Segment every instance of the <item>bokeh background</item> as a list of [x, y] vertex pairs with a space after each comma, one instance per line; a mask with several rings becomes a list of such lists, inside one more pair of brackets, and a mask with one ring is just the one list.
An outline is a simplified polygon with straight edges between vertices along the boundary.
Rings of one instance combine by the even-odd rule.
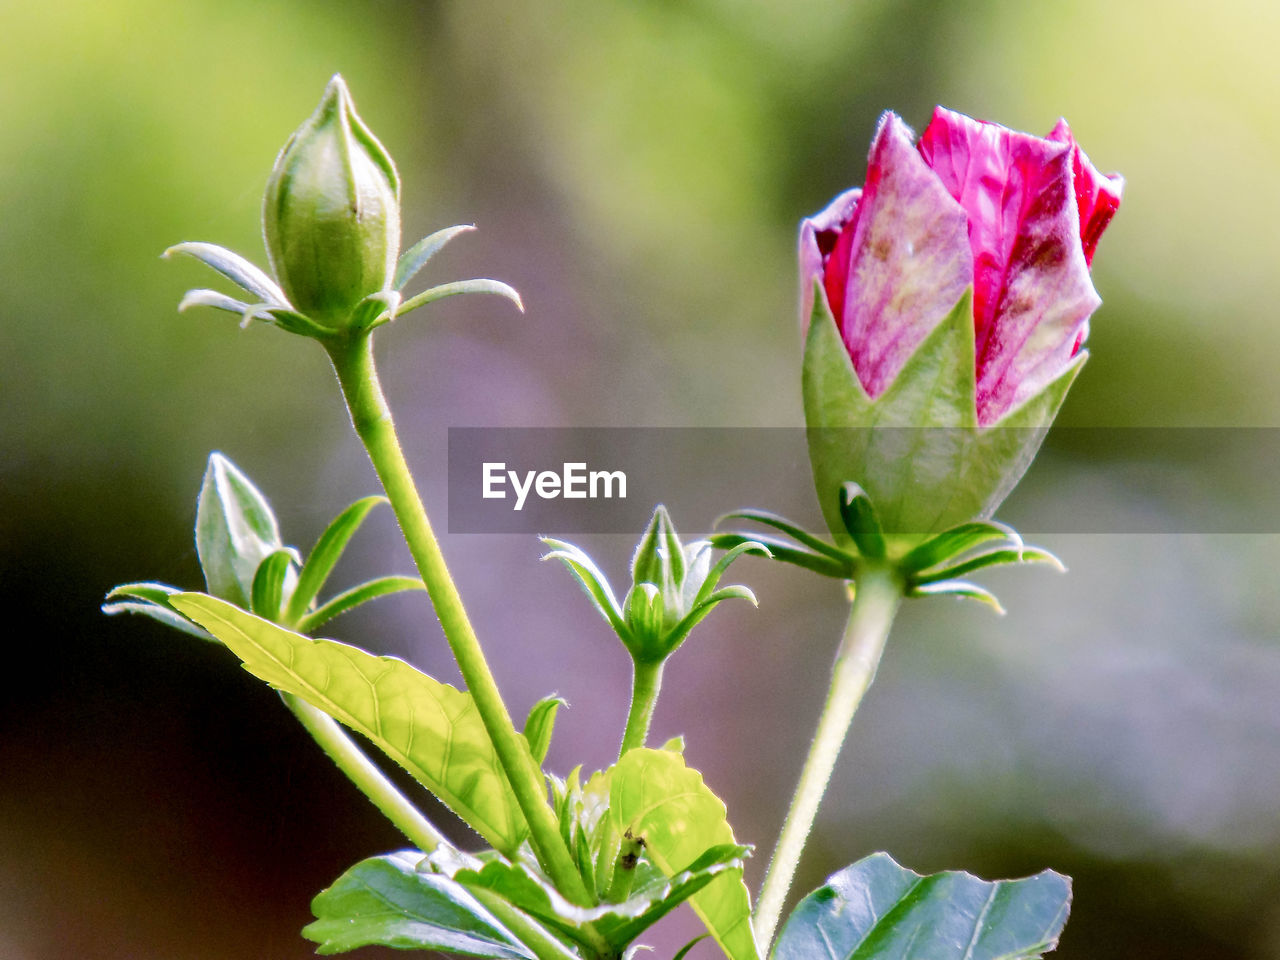
[[[480, 225], [431, 264], [433, 279], [496, 275], [523, 291], [525, 317], [497, 298], [463, 298], [410, 317], [380, 338], [385, 379], [429, 503], [444, 526], [444, 436], [448, 425], [787, 426], [801, 423], [793, 250], [796, 221], [860, 178], [878, 112], [891, 106], [920, 129], [935, 102], [1038, 132], [1065, 114], [1097, 164], [1128, 176], [1126, 201], [1094, 263], [1105, 305], [1094, 319], [1090, 362], [1061, 415], [1072, 426], [1280, 427], [1279, 219], [1280, 6], [1258, 0], [1042, 3], [848, 0], [539, 0], [535, 2], [11, 0], [0, 4], [0, 574], [8, 621], [0, 709], [0, 956], [8, 960], [281, 960], [307, 956], [308, 899], [350, 863], [402, 842], [312, 746], [271, 694], [225, 654], [141, 620], [106, 620], [97, 606], [113, 583], [140, 578], [200, 585], [190, 530], [206, 454], [223, 449], [272, 496], [289, 541], [306, 547], [340, 507], [375, 488], [319, 349], [268, 327], [241, 331], [227, 314], [173, 312], [182, 291], [211, 279], [198, 264], [159, 261], [159, 250], [185, 238], [217, 241], [259, 259], [258, 203], [274, 154], [338, 69], [404, 173], [407, 240], [456, 221]], [[1076, 899], [1062, 958], [1280, 958], [1280, 538], [1266, 532], [1125, 534], [1126, 518], [1164, 515], [1177, 531], [1179, 504], [1148, 499], [1119, 454], [1052, 440], [1019, 502], [1027, 513], [1106, 509], [1121, 533], [1042, 536], [1072, 570], [992, 573], [1009, 615], [939, 601], [907, 608], [843, 759], [800, 878], [806, 889], [855, 857], [883, 848], [919, 871], [961, 867], [992, 877], [1055, 867], [1076, 877]], [[822, 696], [844, 606], [838, 586], [757, 561], [738, 567], [762, 606], [718, 611], [671, 666], [655, 734], [688, 734], [688, 756], [728, 803], [739, 838], [759, 845], [748, 880], [758, 883]], [[543, 563], [531, 537], [449, 536], [444, 547], [516, 713], [553, 689], [570, 700], [551, 752], [553, 769], [607, 764], [626, 710], [627, 661], [563, 571]], [[403, 656], [446, 680], [456, 676], [425, 600], [402, 596], [334, 623], [334, 634]], [[346, 579], [410, 569], [389, 515], [376, 518], [344, 564]], [[583, 537], [612, 576], [623, 576], [632, 538]], [[697, 932], [696, 918], [678, 913], [650, 938], [664, 957]], [[1193, 450], [1176, 465], [1190, 500], [1209, 484]], [[791, 489], [756, 505], [807, 515], [809, 491]], [[714, 518], [675, 515], [693, 533]]]

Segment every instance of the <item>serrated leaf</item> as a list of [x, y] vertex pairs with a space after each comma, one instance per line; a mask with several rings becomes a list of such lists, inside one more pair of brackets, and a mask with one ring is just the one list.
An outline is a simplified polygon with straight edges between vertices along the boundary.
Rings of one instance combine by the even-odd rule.
[[520, 296], [514, 288], [502, 282], [490, 279], [474, 279], [438, 285], [403, 301], [397, 312], [397, 316], [401, 316], [420, 307], [444, 298], [457, 295], [475, 293], [499, 295], [513, 302], [520, 312], [524, 313], [524, 307]]
[[445, 951], [469, 956], [510, 960], [534, 960], [534, 955], [463, 886], [445, 876], [418, 871], [415, 866], [424, 858], [419, 851], [406, 851], [360, 861], [312, 900], [312, 909], [317, 919], [303, 929], [302, 935], [319, 944], [317, 954], [333, 954], [371, 945], [408, 949]]
[[340, 615], [375, 598], [409, 590], [425, 590], [425, 585], [420, 578], [397, 576], [388, 576], [371, 580], [351, 588], [335, 596], [310, 613], [302, 617], [298, 624], [299, 632], [310, 634], [320, 626]]
[[[629, 751], [613, 769], [610, 782], [610, 818], [619, 836], [627, 831], [645, 841], [647, 855], [668, 876], [674, 875], [712, 847], [735, 843], [723, 803], [705, 784], [700, 773], [687, 767], [680, 755], [669, 751], [639, 748]], [[689, 900], [730, 960], [758, 960], [759, 954], [750, 924], [750, 899], [739, 869], [728, 871]]]
[[356, 647], [331, 640], [313, 640], [284, 629], [204, 594], [184, 593], [170, 599], [174, 607], [221, 639], [255, 676], [312, 704], [371, 740], [499, 850], [509, 855], [518, 849], [528, 830], [471, 696], [418, 671], [408, 663], [392, 657], [376, 657]]
[[899, 563], [899, 567], [907, 572], [925, 571], [986, 543], [998, 540], [1010, 543], [1017, 547], [1022, 545], [1021, 538], [1013, 528], [993, 521], [974, 521], [958, 525], [937, 535], [910, 551]]
[[167, 258], [176, 253], [188, 255], [201, 261], [269, 305], [288, 307], [289, 303], [282, 290], [270, 276], [245, 258], [221, 246], [205, 242], [183, 242], [169, 248], [161, 255]]
[[374, 507], [387, 502], [386, 498], [381, 496], [370, 496], [354, 502], [331, 521], [319, 538], [307, 558], [298, 576], [298, 582], [287, 608], [284, 620], [288, 624], [296, 623], [310, 607], [322, 589], [353, 536]]
[[784, 926], [771, 960], [900, 960], [911, 956], [935, 960], [1029, 960], [1055, 948], [1071, 903], [1070, 879], [1048, 870], [1027, 879], [987, 882], [961, 871], [922, 876], [900, 866], [886, 854], [878, 852], [829, 877], [827, 884], [802, 900]]
[[222, 454], [214, 452], [210, 456], [199, 497], [196, 522], [196, 546], [209, 593], [246, 609], [251, 603], [253, 581], [261, 562], [283, 546], [275, 516], [265, 498], [244, 473]]
[[544, 762], [548, 751], [558, 710], [567, 706], [567, 701], [560, 697], [552, 695], [541, 699], [531, 708], [525, 723], [523, 732], [536, 762], [540, 765]]
[[397, 263], [392, 286], [397, 290], [402, 290], [407, 284], [440, 249], [460, 234], [475, 230], [475, 226], [471, 224], [462, 224], [441, 229], [416, 242], [401, 255]]

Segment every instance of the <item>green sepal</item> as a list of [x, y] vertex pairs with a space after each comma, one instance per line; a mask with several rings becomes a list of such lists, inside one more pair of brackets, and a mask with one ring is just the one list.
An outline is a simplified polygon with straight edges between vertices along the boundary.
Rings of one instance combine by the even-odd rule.
[[209, 593], [245, 609], [251, 605], [254, 578], [262, 561], [283, 547], [276, 518], [266, 499], [246, 475], [221, 453], [215, 452], [210, 455], [198, 500], [196, 524], [196, 547]]
[[405, 851], [364, 860], [344, 872], [332, 885], [313, 898], [311, 908], [317, 919], [302, 929], [302, 935], [318, 944], [317, 953], [324, 955], [343, 952], [370, 945], [419, 950], [432, 950], [500, 960], [534, 960], [535, 955], [461, 884], [443, 875], [417, 869], [424, 855], [417, 851]]
[[211, 596], [185, 592], [171, 597], [170, 605], [214, 634], [244, 662], [245, 669], [274, 687], [297, 696], [365, 736], [427, 788], [498, 850], [513, 856], [527, 835], [528, 827], [471, 695], [440, 682], [395, 657], [378, 657], [350, 644], [301, 636]]
[[1082, 351], [1056, 379], [993, 425], [978, 427], [974, 373], [974, 337], [971, 294], [966, 292], [946, 318], [923, 340], [884, 393], [873, 401], [863, 389], [824, 296], [816, 296], [807, 336], [802, 380], [810, 457], [820, 506], [828, 526], [841, 544], [848, 537], [839, 510], [838, 492], [844, 482], [857, 482], [874, 502], [887, 537], [913, 547], [925, 536], [972, 520], [989, 518], [1025, 472], [1088, 354]]
[[436, 231], [415, 243], [403, 252], [397, 262], [392, 286], [400, 292], [434, 255], [449, 242], [459, 235], [476, 229], [473, 224], [461, 224]]
[[757, 543], [767, 548], [773, 559], [807, 569], [824, 576], [840, 579], [849, 579], [853, 577], [856, 558], [851, 555], [844, 555], [841, 560], [803, 548], [776, 537], [744, 533], [716, 533], [711, 535], [710, 542], [715, 549], [727, 550], [746, 543]]
[[128, 598], [111, 603], [105, 603], [100, 607], [103, 613], [110, 616], [125, 613], [144, 615], [175, 629], [209, 642], [220, 642], [212, 635], [170, 606], [168, 598], [183, 591], [165, 584], [150, 582], [124, 584], [116, 587], [105, 597], [108, 601], [118, 598]]
[[206, 242], [183, 242], [166, 249], [161, 256], [167, 259], [176, 254], [184, 254], [198, 259], [267, 305], [275, 307], [290, 307], [289, 301], [280, 286], [264, 271], [240, 255], [224, 247]]
[[886, 554], [886, 542], [875, 508], [870, 498], [857, 483], [847, 482], [841, 485], [839, 495], [839, 511], [843, 527], [861, 554], [872, 559], [883, 559]]
[[290, 566], [295, 562], [295, 554], [286, 548], [275, 551], [263, 560], [255, 573], [251, 593], [251, 611], [256, 615], [274, 622], [279, 621], [282, 602], [285, 596], [286, 581], [290, 573]]
[[941, 533], [908, 552], [901, 560], [900, 565], [903, 570], [909, 573], [928, 570], [950, 561], [958, 556], [984, 544], [999, 540], [1018, 548], [1022, 546], [1021, 538], [1012, 527], [993, 521], [974, 521], [959, 525]]
[[926, 584], [963, 576], [978, 570], [994, 566], [1038, 563], [1052, 566], [1060, 572], [1065, 572], [1065, 568], [1059, 559], [1049, 551], [1034, 547], [1023, 547], [1012, 549], [996, 548], [976, 553], [954, 563], [926, 571], [910, 579], [914, 584]]
[[1055, 948], [1071, 905], [1071, 879], [1048, 870], [1029, 878], [988, 882], [966, 873], [954, 871], [922, 876], [902, 867], [886, 854], [878, 852], [832, 875], [825, 885], [802, 899], [784, 925], [770, 960], [897, 960], [908, 956], [942, 960], [1032, 960]]
[[451, 296], [476, 293], [498, 295], [510, 300], [520, 312], [524, 312], [523, 302], [518, 292], [508, 284], [496, 280], [480, 278], [446, 283], [435, 286], [403, 301], [397, 311], [397, 316], [401, 316], [428, 304]]
[[564, 698], [552, 695], [539, 700], [530, 710], [523, 729], [523, 734], [530, 747], [531, 752], [536, 762], [540, 765], [544, 762], [550, 745], [558, 710], [569, 705]]

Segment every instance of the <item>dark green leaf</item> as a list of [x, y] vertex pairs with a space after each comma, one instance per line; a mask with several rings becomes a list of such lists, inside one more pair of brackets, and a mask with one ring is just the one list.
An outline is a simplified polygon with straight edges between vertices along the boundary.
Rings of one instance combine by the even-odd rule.
[[1071, 898], [1070, 879], [1049, 870], [1026, 879], [987, 882], [960, 871], [921, 876], [896, 864], [887, 854], [879, 853], [864, 859], [830, 877], [826, 885], [802, 900], [784, 926], [771, 960], [902, 960], [915, 957], [931, 960], [1028, 960], [1054, 948], [1066, 920]]
[[781, 539], [765, 535], [752, 535], [744, 533], [719, 533], [711, 535], [711, 544], [718, 549], [729, 549], [742, 543], [757, 542], [768, 548], [773, 559], [811, 570], [822, 575], [839, 579], [850, 579], [853, 575], [852, 558], [844, 554], [839, 562], [827, 555], [800, 548]]
[[839, 562], [847, 560], [847, 554], [832, 544], [812, 534], [781, 516], [766, 511], [751, 509], [745, 509], [726, 514], [715, 521], [717, 526], [726, 519], [743, 519], [771, 527], [784, 533], [810, 549]]
[[392, 286], [397, 290], [402, 290], [407, 284], [442, 247], [460, 234], [474, 230], [475, 226], [471, 224], [462, 224], [441, 229], [420, 240], [404, 251], [397, 263]]
[[310, 634], [326, 622], [362, 604], [378, 597], [409, 590], [425, 590], [425, 586], [420, 578], [397, 576], [389, 576], [368, 581], [337, 595], [310, 613], [302, 617], [298, 625], [299, 632]]
[[925, 571], [985, 543], [998, 540], [1020, 547], [1022, 542], [1017, 532], [1010, 527], [993, 521], [974, 521], [957, 526], [937, 535], [909, 552], [898, 565], [906, 572]]
[[959, 577], [983, 568], [1000, 565], [1030, 563], [1039, 563], [1051, 565], [1060, 571], [1065, 570], [1058, 558], [1048, 551], [1033, 547], [1024, 547], [1020, 549], [1009, 549], [995, 548], [978, 553], [956, 563], [926, 572], [913, 579], [916, 584], [927, 584]]
[[373, 508], [388, 501], [382, 496], [370, 496], [357, 501], [346, 508], [327, 526], [308, 556], [299, 574], [298, 583], [288, 605], [284, 619], [285, 624], [296, 624], [310, 607], [323, 588], [329, 576], [355, 533]]
[[523, 733], [530, 746], [531, 751], [538, 764], [542, 765], [548, 751], [558, 710], [567, 706], [567, 701], [555, 695], [541, 698], [531, 709], [525, 723]]
[[839, 505], [839, 511], [843, 525], [862, 555], [873, 559], [882, 559], [886, 552], [886, 542], [874, 506], [865, 491], [855, 482], [847, 482], [841, 485]]
[[706, 938], [711, 934], [703, 934], [695, 938], [685, 945], [673, 956], [672, 960], [684, 960], [693, 947]]
[[289, 631], [205, 594], [183, 593], [169, 600], [174, 607], [209, 630], [241, 658], [247, 670], [276, 688], [292, 693], [367, 737], [446, 804], [500, 852], [515, 854], [528, 830], [471, 695], [431, 678], [400, 659], [374, 656], [358, 648], [331, 640], [313, 640]]
[[344, 873], [333, 885], [315, 897], [311, 907], [317, 919], [303, 929], [303, 935], [319, 944], [318, 954], [334, 954], [370, 944], [405, 949], [445, 951], [469, 956], [510, 960], [534, 960], [534, 955], [460, 884], [442, 875], [417, 871], [416, 866], [424, 855], [414, 850], [363, 860]]

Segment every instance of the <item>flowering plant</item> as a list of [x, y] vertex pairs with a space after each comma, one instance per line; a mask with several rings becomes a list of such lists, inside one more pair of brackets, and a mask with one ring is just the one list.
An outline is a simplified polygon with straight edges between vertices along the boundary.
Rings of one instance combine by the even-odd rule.
[[[251, 295], [243, 300], [212, 290], [191, 291], [181, 305], [215, 307], [319, 341], [332, 363], [353, 423], [387, 495], [361, 498], [338, 515], [306, 556], [286, 545], [267, 498], [225, 455], [212, 454], [198, 501], [195, 539], [207, 590], [193, 593], [160, 583], [130, 583], [111, 592], [105, 611], [143, 614], [227, 648], [273, 688], [326, 753], [413, 845], [354, 865], [312, 901], [316, 919], [302, 932], [328, 954], [370, 945], [524, 960], [611, 960], [634, 957], [649, 926], [688, 901], [729, 960], [920, 956], [964, 960], [1037, 956], [1055, 945], [1070, 901], [1070, 880], [1049, 870], [1025, 880], [988, 882], [955, 871], [922, 878], [880, 853], [855, 863], [800, 901], [775, 939], [792, 873], [854, 711], [873, 674], [901, 599], [941, 591], [992, 599], [957, 575], [992, 564], [1052, 559], [988, 516], [1026, 465], [1039, 440], [992, 440], [1008, 425], [1047, 425], [1079, 367], [1087, 317], [1098, 304], [1086, 270], [1098, 237], [1119, 200], [1120, 180], [1099, 177], [1062, 124], [1044, 141], [939, 110], [917, 149], [901, 121], [887, 114], [875, 139], [866, 185], [802, 224], [801, 273], [808, 330], [803, 381], [815, 478], [834, 543], [760, 510], [734, 514], [771, 529], [683, 543], [666, 509], [658, 505], [631, 562], [632, 583], [620, 601], [588, 554], [563, 540], [545, 540], [625, 645], [634, 665], [632, 705], [615, 764], [589, 775], [544, 769], [561, 699], [543, 697], [517, 730], [495, 681], [409, 471], [373, 364], [372, 335], [392, 319], [443, 296], [483, 291], [521, 302], [510, 286], [488, 279], [443, 284], [406, 299], [401, 291], [439, 248], [469, 227], [447, 227], [398, 254], [400, 183], [392, 159], [360, 119], [345, 85], [335, 76], [316, 112], [282, 149], [268, 186], [262, 219], [273, 277], [231, 251], [203, 242], [170, 248], [204, 261]], [[745, 856], [723, 803], [685, 761], [680, 737], [654, 750], [646, 742], [665, 663], [721, 600], [756, 598], [745, 585], [720, 586], [729, 565], [748, 554], [794, 563], [845, 582], [854, 599], [829, 698], [758, 903], [742, 881]], [[460, 669], [465, 690], [441, 682], [405, 662], [312, 634], [327, 621], [381, 594], [425, 590]], [[419, 575], [380, 577], [320, 601], [333, 567], [369, 512], [387, 502], [396, 515]], [[355, 730], [472, 828], [484, 844], [477, 850], [452, 842], [396, 785], [346, 730]], [[909, 460], [874, 432], [883, 427], [969, 431], [960, 441], [927, 437]], [[838, 435], [850, 429], [873, 432], [853, 445]]]

